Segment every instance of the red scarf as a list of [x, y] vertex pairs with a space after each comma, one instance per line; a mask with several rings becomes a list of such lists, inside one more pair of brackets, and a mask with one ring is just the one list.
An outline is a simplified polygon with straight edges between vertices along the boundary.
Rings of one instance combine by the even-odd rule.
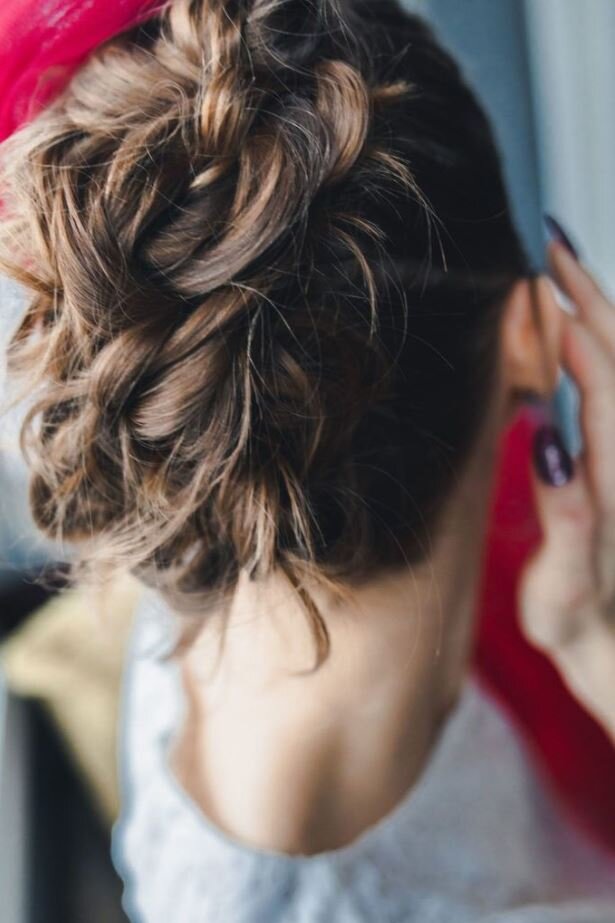
[[[530, 443], [534, 424], [529, 414], [522, 411], [503, 436], [501, 458], [486, 551], [476, 663], [478, 673], [518, 725], [536, 756], [537, 764], [573, 819], [615, 850], [615, 750], [596, 724], [570, 695], [549, 661], [526, 642], [520, 632], [516, 615], [516, 587], [523, 563], [541, 538], [529, 480]], [[147, 16], [159, 4], [154, 0], [4, 0], [0, 6], [0, 140], [8, 135], [22, 122], [33, 116], [59, 89], [94, 47]]]
[[161, 4], [156, 0], [3, 0], [0, 4], [0, 140], [6, 137], [20, 124], [31, 117], [57, 92], [92, 49], [114, 35], [139, 22]]

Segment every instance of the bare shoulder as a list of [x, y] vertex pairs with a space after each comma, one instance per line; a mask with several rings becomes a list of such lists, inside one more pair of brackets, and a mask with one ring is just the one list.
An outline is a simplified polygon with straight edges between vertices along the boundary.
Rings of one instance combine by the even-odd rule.
[[311, 854], [345, 846], [392, 809], [407, 792], [421, 770], [430, 745], [432, 691], [417, 697], [412, 628], [408, 618], [386, 619], [387, 600], [374, 599], [371, 606], [379, 618], [363, 619], [354, 611], [337, 609], [330, 623], [331, 652], [319, 670], [309, 672], [314, 660], [314, 641], [303, 613], [292, 608], [292, 599], [281, 590], [256, 599], [245, 584], [243, 606], [236, 605], [222, 644], [216, 632], [204, 630], [183, 657], [181, 666], [187, 704], [173, 753], [173, 770], [183, 786], [213, 823], [242, 842], [277, 852]]
[[212, 824], [233, 838], [252, 847], [292, 854], [318, 852], [339, 838], [334, 797], [339, 790], [339, 742], [333, 732], [318, 722], [313, 710], [287, 696], [283, 702], [276, 696], [250, 701], [236, 694], [228, 703], [210, 708], [189, 698], [182, 727], [178, 730], [170, 760], [171, 768], [177, 779]]
[[212, 823], [231, 836], [254, 847], [292, 854], [311, 854], [347, 846], [366, 829], [387, 814], [404, 797], [420, 773], [429, 749], [429, 723], [418, 711], [414, 717], [395, 687], [368, 678], [360, 665], [338, 667], [333, 658], [328, 668], [310, 677], [276, 676], [260, 687], [234, 675], [227, 683], [221, 675], [205, 684], [195, 675], [194, 666], [185, 673], [187, 708], [176, 740], [172, 765], [178, 780]]

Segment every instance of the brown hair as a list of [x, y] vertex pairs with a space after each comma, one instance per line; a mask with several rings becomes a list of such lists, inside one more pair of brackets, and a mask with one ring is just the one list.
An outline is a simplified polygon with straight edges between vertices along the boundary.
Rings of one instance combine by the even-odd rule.
[[146, 23], [111, 40], [93, 54], [54, 103], [2, 146], [2, 265], [33, 293], [28, 309], [10, 345], [9, 362], [14, 374], [27, 374], [35, 400], [23, 428], [23, 445], [31, 470], [31, 506], [38, 526], [50, 535], [76, 544], [75, 572], [81, 577], [127, 568], [158, 589], [178, 612], [205, 612], [229, 597], [242, 568], [256, 578], [279, 566], [302, 596], [325, 655], [327, 631], [305, 585], [309, 577], [338, 589], [381, 568], [425, 558], [429, 536], [482, 421], [496, 371], [498, 306], [514, 281], [527, 271], [527, 260], [512, 224], [496, 148], [486, 117], [455, 64], [424, 22], [390, 0], [172, 0]]

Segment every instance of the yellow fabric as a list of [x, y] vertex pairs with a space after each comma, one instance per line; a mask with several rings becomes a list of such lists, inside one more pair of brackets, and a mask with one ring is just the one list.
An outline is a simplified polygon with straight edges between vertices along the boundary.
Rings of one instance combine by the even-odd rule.
[[135, 606], [142, 588], [137, 579], [127, 576], [116, 581], [105, 594], [103, 614], [98, 612], [91, 591], [80, 588], [66, 590], [39, 608], [0, 647], [0, 660], [9, 687], [15, 694], [40, 700], [54, 721], [89, 789], [104, 821], [110, 826], [118, 814], [119, 804], [117, 765], [117, 735], [120, 688], [124, 654]]

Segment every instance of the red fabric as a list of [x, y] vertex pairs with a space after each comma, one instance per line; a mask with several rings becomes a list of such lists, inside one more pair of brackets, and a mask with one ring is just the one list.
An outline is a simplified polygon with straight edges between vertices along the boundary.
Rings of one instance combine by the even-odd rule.
[[45, 0], [3, 0], [0, 4], [0, 141], [12, 133], [19, 124], [28, 119], [58, 91], [91, 50], [113, 35], [120, 32], [144, 18], [160, 3], [155, 0]]
[[[541, 537], [534, 510], [528, 469], [533, 422], [530, 414], [521, 412], [503, 437], [501, 459], [487, 544], [480, 604], [481, 617], [476, 654], [477, 671], [515, 720], [534, 748], [538, 762], [574, 818], [615, 850], [615, 750], [597, 726], [569, 694], [549, 661], [523, 639], [516, 619], [516, 587], [522, 564]], [[154, 0], [2, 0], [0, 7], [0, 139], [5, 137], [49, 100], [93, 48], [147, 15], [160, 4]]]

